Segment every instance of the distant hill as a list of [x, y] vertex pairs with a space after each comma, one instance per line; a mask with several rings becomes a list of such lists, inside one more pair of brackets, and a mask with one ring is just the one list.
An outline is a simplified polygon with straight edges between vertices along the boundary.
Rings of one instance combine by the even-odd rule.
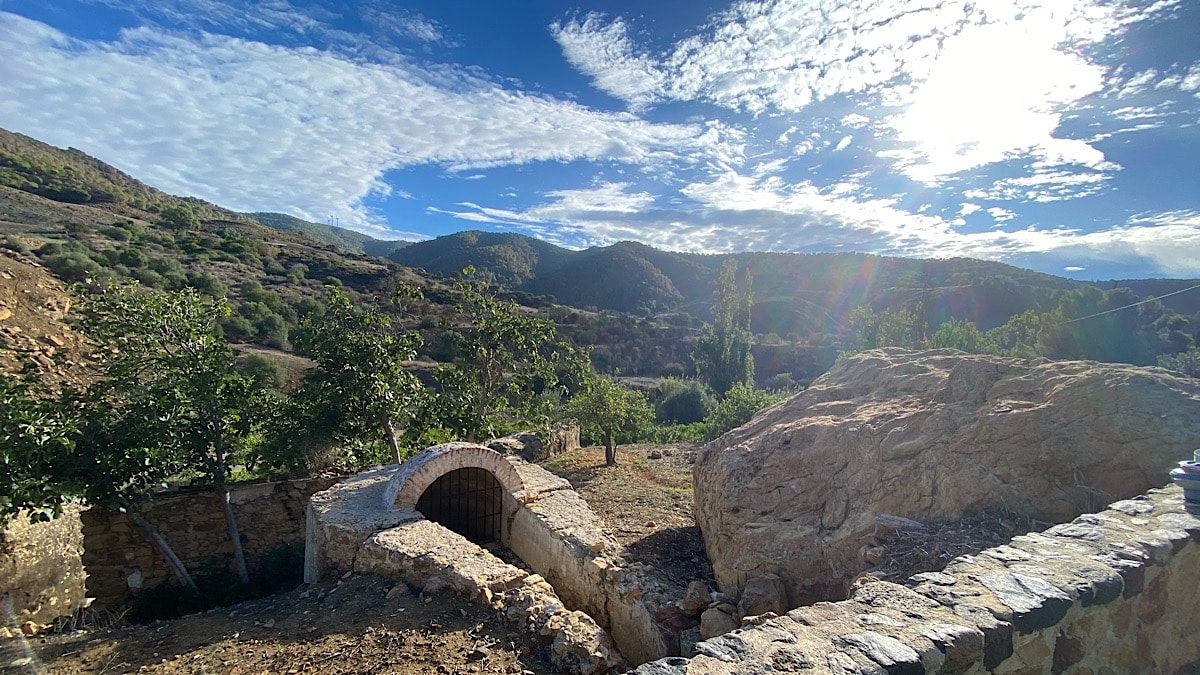
[[344, 228], [308, 221], [285, 214], [268, 212], [251, 212], [244, 215], [272, 228], [292, 232], [297, 232], [347, 251], [379, 257], [384, 257], [401, 248], [408, 246], [411, 242], [400, 240], [379, 240], [368, 235]]
[[[1000, 263], [970, 259], [922, 260], [853, 253], [821, 254], [766, 253], [735, 253], [740, 268], [750, 272], [754, 294], [753, 325], [754, 332], [805, 337], [838, 334], [850, 307], [864, 303], [879, 311], [912, 308], [923, 301], [931, 326], [952, 317], [969, 319], [986, 330], [1028, 309], [1050, 310], [1061, 293], [1084, 286], [1084, 282], [1043, 274]], [[455, 275], [469, 264], [477, 268], [479, 276], [514, 290], [555, 297], [558, 302], [577, 307], [636, 313], [682, 311], [704, 318], [712, 301], [712, 286], [725, 256], [666, 252], [632, 241], [574, 252], [520, 234], [467, 231], [415, 243], [388, 256], [393, 261], [443, 275]]]

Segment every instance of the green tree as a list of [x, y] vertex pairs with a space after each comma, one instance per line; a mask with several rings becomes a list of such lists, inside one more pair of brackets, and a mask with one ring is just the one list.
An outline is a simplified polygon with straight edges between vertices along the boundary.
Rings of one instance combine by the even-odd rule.
[[751, 354], [752, 336], [750, 332], [751, 282], [748, 272], [745, 281], [745, 289], [739, 288], [736, 278], [737, 264], [736, 259], [730, 258], [723, 263], [716, 284], [714, 302], [712, 309], [712, 322], [703, 328], [692, 352], [692, 360], [699, 374], [720, 397], [737, 383], [753, 382], [754, 372], [753, 358]]
[[455, 284], [457, 311], [465, 315], [469, 325], [460, 329], [462, 336], [455, 362], [438, 367], [436, 377], [442, 390], [438, 400], [441, 418], [447, 427], [469, 441], [475, 441], [519, 420], [540, 427], [548, 427], [552, 407], [551, 392], [563, 393], [567, 380], [586, 371], [586, 356], [558, 338], [555, 325], [550, 321], [527, 314], [515, 303], [499, 300], [486, 284], [473, 278], [474, 269], [469, 267], [464, 270], [464, 278]]
[[578, 421], [583, 427], [597, 430], [604, 436], [606, 465], [616, 465], [614, 434], [633, 434], [652, 425], [654, 413], [644, 395], [636, 391], [622, 387], [609, 378], [593, 374], [587, 381], [583, 389], [572, 396], [567, 407], [567, 414]]
[[973, 322], [966, 320], [950, 319], [939, 325], [938, 329], [925, 340], [923, 344], [929, 348], [948, 348], [976, 354], [993, 354], [998, 351], [996, 346]]
[[860, 351], [885, 347], [894, 347], [915, 348], [918, 344], [923, 307], [919, 302], [915, 311], [904, 309], [876, 313], [868, 305], [858, 305], [850, 311], [849, 322], [853, 330], [852, 351]]
[[201, 226], [199, 219], [190, 207], [178, 205], [168, 207], [162, 210], [160, 214], [160, 224], [169, 229], [177, 231], [189, 231], [197, 229]]
[[72, 460], [79, 431], [77, 418], [69, 397], [65, 395], [53, 396], [37, 390], [34, 377], [12, 378], [0, 372], [0, 527], [24, 511], [32, 521], [48, 520], [61, 514], [64, 502], [76, 492], [70, 481], [68, 467]]
[[711, 440], [750, 421], [756, 412], [783, 399], [783, 395], [775, 395], [756, 389], [751, 385], [744, 383], [738, 383], [718, 402], [705, 420], [706, 439]]
[[1158, 366], [1195, 378], [1200, 378], [1200, 348], [1193, 348], [1185, 352], [1167, 355], [1162, 355], [1158, 357]]
[[134, 283], [114, 283], [85, 298], [81, 324], [86, 334], [98, 345], [97, 353], [103, 378], [88, 391], [89, 425], [78, 445], [91, 462], [83, 481], [89, 502], [120, 506], [147, 496], [167, 477], [186, 471], [198, 471], [220, 491], [238, 576], [244, 585], [250, 580], [227, 482], [230, 455], [250, 431], [250, 415], [255, 407], [253, 380], [236, 371], [234, 355], [226, 342], [214, 335], [214, 320], [230, 312], [227, 304], [202, 297], [193, 289], [162, 293], [142, 293]]
[[380, 433], [389, 446], [393, 464], [401, 461], [396, 426], [412, 417], [423, 403], [424, 391], [418, 379], [404, 368], [404, 362], [413, 359], [421, 343], [420, 334], [394, 327], [389, 316], [374, 310], [356, 307], [339, 287], [329, 286], [328, 308], [322, 317], [312, 313], [304, 315], [296, 345], [316, 363], [316, 367], [306, 375], [299, 398], [309, 402], [311, 418], [343, 438]]

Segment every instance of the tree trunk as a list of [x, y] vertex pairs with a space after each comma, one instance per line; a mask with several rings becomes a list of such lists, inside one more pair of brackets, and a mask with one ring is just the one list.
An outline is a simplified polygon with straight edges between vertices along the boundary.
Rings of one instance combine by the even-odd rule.
[[245, 556], [242, 547], [237, 523], [232, 508], [229, 489], [222, 480], [221, 489], [222, 501], [234, 555], [236, 570], [242, 585], [249, 585], [249, 576]]
[[182, 586], [195, 594], [199, 593], [197, 586], [183, 564], [168, 543], [163, 539], [154, 526], [130, 508], [126, 512], [130, 520], [143, 531], [163, 556], [176, 578]]
[[226, 469], [223, 439], [218, 435], [215, 444], [215, 451], [217, 462], [216, 484], [221, 493], [221, 498], [229, 535], [232, 546], [235, 564], [235, 568], [242, 585], [249, 585], [249, 576], [244, 552], [241, 544], [239, 528], [232, 508], [229, 488], [226, 483]]
[[606, 465], [612, 466], [617, 464], [612, 431], [611, 429], [605, 429], [605, 449]]
[[390, 447], [391, 455], [391, 462], [398, 465], [401, 461], [399, 448], [395, 430], [389, 418], [385, 416], [382, 421], [383, 431]]

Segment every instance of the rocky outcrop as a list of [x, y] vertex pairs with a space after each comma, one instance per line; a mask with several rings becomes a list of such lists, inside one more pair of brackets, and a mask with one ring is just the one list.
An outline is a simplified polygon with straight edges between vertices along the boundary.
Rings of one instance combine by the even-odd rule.
[[851, 580], [868, 566], [860, 554], [863, 539], [874, 532], [876, 515], [889, 514], [924, 522], [954, 518], [976, 509], [1005, 507], [1041, 521], [1063, 522], [1168, 482], [1167, 471], [1200, 442], [1200, 382], [1177, 377], [1161, 369], [1089, 362], [1033, 362], [940, 350], [923, 352], [890, 349], [867, 352], [842, 360], [807, 390], [758, 414], [750, 423], [723, 436], [699, 451], [695, 467], [695, 511], [718, 582], [726, 594], [736, 598], [744, 588], [763, 586], [754, 579], [775, 573], [783, 582], [788, 606], [846, 597]]

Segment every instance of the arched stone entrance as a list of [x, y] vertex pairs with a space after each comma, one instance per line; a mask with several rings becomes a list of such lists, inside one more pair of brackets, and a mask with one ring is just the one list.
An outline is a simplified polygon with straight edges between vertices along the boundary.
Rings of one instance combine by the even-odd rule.
[[436, 522], [478, 544], [501, 540], [503, 515], [503, 488], [495, 476], [488, 470], [477, 467], [465, 467], [452, 470], [436, 479], [427, 487], [418, 500], [415, 508], [429, 520]]

